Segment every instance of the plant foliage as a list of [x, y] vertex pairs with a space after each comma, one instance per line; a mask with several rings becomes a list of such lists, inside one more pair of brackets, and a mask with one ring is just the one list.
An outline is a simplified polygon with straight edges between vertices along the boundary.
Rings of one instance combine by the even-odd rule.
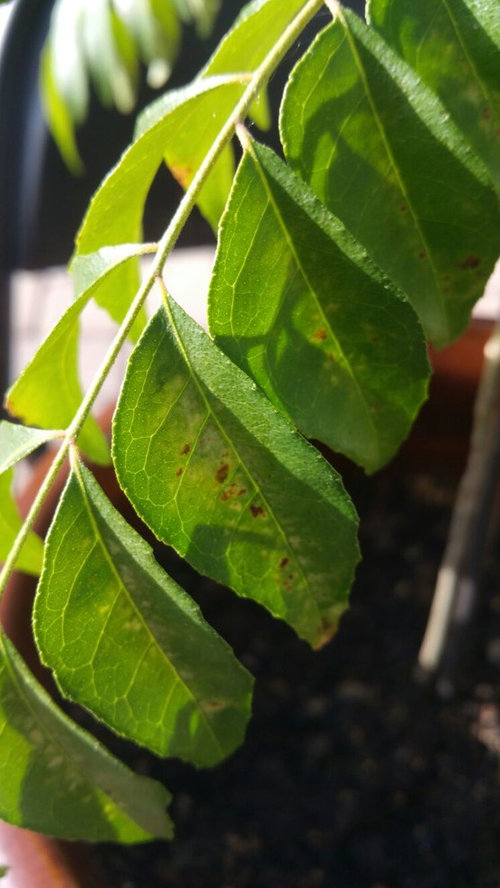
[[[498, 177], [500, 36], [494, 0], [451, 0], [417, 4], [402, 0], [369, 0], [367, 24], [332, 0], [256, 0], [252, 0], [193, 84], [163, 96], [140, 115], [134, 140], [94, 195], [79, 233], [71, 266], [77, 297], [6, 396], [10, 412], [26, 425], [0, 425], [0, 483], [7, 498], [13, 465], [44, 442], [61, 439], [59, 450], [23, 525], [10, 498], [2, 516], [2, 542], [12, 543], [0, 581], [2, 591], [13, 568], [38, 571], [42, 544], [31, 532], [35, 517], [69, 451], [71, 469], [46, 541], [34, 612], [36, 642], [63, 695], [81, 704], [115, 731], [158, 753], [210, 767], [240, 745], [250, 713], [252, 678], [208, 624], [190, 598], [155, 562], [148, 544], [117, 513], [80, 457], [109, 462], [108, 444], [89, 411], [125, 338], [135, 343], [113, 421], [112, 459], [121, 487], [155, 536], [174, 548], [198, 570], [263, 605], [315, 648], [330, 639], [344, 610], [358, 557], [356, 512], [337, 472], [307, 438], [314, 438], [372, 472], [388, 462], [406, 436], [426, 396], [429, 374], [426, 345], [444, 346], [462, 332], [498, 255]], [[130, 772], [71, 721], [41, 689], [5, 636], [0, 636], [1, 814], [8, 821], [65, 837], [136, 842], [171, 834], [165, 789]], [[173, 301], [162, 280], [163, 265], [196, 203], [219, 235], [210, 289], [207, 334]], [[248, 116], [263, 126], [270, 121], [265, 87], [276, 68], [319, 11], [322, 28], [288, 77], [279, 119], [284, 159], [250, 135], [243, 125]], [[119, 324], [116, 338], [87, 394], [82, 394], [77, 371], [80, 313], [92, 298]], [[186, 192], [158, 244], [142, 244], [141, 229], [146, 196], [163, 162]], [[159, 308], [147, 322], [145, 299], [155, 293]], [[138, 258], [153, 252], [152, 264], [140, 279]], [[236, 173], [232, 141], [236, 134], [243, 152]]]

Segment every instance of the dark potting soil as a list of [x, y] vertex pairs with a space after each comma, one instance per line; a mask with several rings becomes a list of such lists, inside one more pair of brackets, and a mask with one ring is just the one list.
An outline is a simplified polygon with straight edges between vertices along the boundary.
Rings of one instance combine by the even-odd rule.
[[[99, 846], [95, 853], [107, 888], [414, 888], [499, 888], [500, 879], [500, 566], [493, 541], [483, 578], [480, 604], [456, 673], [455, 698], [443, 702], [414, 682], [413, 673], [449, 520], [452, 490], [422, 477], [401, 481], [382, 477], [350, 486], [361, 515], [361, 541], [364, 559], [359, 569], [349, 611], [343, 616], [337, 637], [321, 652], [313, 653], [286, 628], [250, 602], [243, 601], [206, 580], [198, 581], [196, 596], [208, 620], [221, 632], [256, 678], [254, 713], [243, 748], [214, 770], [201, 772], [175, 761], [162, 761], [120, 743], [115, 747], [138, 770], [162, 780], [174, 795], [170, 811], [176, 826], [176, 839], [123, 849], [111, 845]], [[192, 591], [192, 577], [187, 568], [174, 564], [178, 579]]]

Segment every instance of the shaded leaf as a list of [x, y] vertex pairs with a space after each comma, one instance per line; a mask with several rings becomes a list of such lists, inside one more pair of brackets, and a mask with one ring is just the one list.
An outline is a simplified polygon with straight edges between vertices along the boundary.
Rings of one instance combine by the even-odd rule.
[[486, 0], [480, 3], [485, 23], [491, 22], [490, 33], [475, 13], [478, 5], [470, 0], [419, 0], [418, 4], [410, 0], [369, 0], [368, 9], [370, 23], [440, 98], [467, 139], [488, 167], [496, 186], [500, 191], [500, 45], [495, 40], [493, 23], [500, 21], [498, 0]]
[[75, 462], [46, 543], [44, 569], [35, 603], [35, 636], [45, 664], [52, 668], [62, 692], [82, 704], [118, 732], [164, 756], [176, 756], [202, 766], [214, 765], [241, 744], [250, 710], [252, 680], [225, 643], [203, 619], [193, 600], [157, 565], [150, 548], [110, 504], [87, 469]]
[[169, 795], [160, 784], [132, 772], [110, 754], [92, 737], [80, 729], [58, 709], [50, 697], [36, 681], [4, 634], [0, 638], [0, 817], [10, 823], [63, 838], [102, 841], [141, 842], [156, 837], [170, 837], [173, 833], [171, 823], [164, 810], [169, 801]]
[[334, 24], [323, 31], [297, 66], [287, 86], [281, 112], [282, 138], [289, 163], [312, 187], [329, 209], [336, 214], [409, 298], [420, 317], [428, 337], [441, 347], [460, 333], [468, 321], [471, 308], [482, 292], [498, 253], [499, 212], [496, 197], [485, 168], [471, 153], [441, 105], [411, 70], [374, 31], [366, 27], [355, 15], [344, 9]]
[[174, 546], [195, 568], [266, 606], [271, 613], [289, 622], [301, 637], [318, 646], [330, 638], [346, 602], [358, 553], [356, 539], [356, 515], [337, 474], [270, 403], [242, 371], [237, 368], [174, 302], [166, 304], [152, 319], [131, 358], [114, 420], [113, 455], [119, 480], [137, 511], [160, 539]]
[[221, 227], [219, 245], [209, 293], [209, 328], [221, 348], [261, 386], [273, 402], [290, 415], [303, 433], [343, 452], [372, 472], [387, 462], [406, 435], [425, 396], [429, 370], [422, 331], [412, 307], [397, 294], [341, 224], [326, 211], [302, 181], [268, 149], [247, 139], [246, 149]]
[[[66, 311], [7, 394], [7, 405], [12, 414], [29, 424], [52, 428], [64, 429], [69, 426], [83, 398], [78, 374], [79, 317], [91, 298], [97, 298], [101, 288], [107, 286], [112, 293], [121, 282], [122, 267], [139, 255], [150, 252], [151, 244], [120, 244], [74, 260], [73, 269], [78, 297]], [[106, 439], [94, 419], [89, 416], [78, 439], [79, 446], [95, 463], [109, 463], [109, 451]]]
[[62, 432], [55, 430], [46, 430], [28, 427], [6, 421], [0, 421], [0, 474], [20, 461], [46, 442], [59, 438]]
[[[0, 561], [5, 561], [22, 526], [22, 522], [12, 495], [13, 470], [9, 468], [7, 471], [3, 470], [0, 474], [0, 500], [1, 504], [0, 515]], [[15, 563], [15, 569], [37, 576], [42, 569], [43, 547], [42, 541], [35, 533], [30, 532]]]

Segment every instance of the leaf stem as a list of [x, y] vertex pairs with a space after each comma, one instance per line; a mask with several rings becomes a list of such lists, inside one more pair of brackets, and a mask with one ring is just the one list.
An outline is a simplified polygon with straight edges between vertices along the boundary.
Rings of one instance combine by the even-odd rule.
[[240, 100], [233, 109], [198, 169], [178, 206], [176, 211], [158, 244], [158, 249], [148, 276], [144, 279], [79, 408], [66, 432], [64, 440], [37, 494], [0, 574], [0, 598], [3, 593], [22, 546], [58, 473], [66, 459], [71, 443], [75, 441], [126, 339], [135, 320], [156, 280], [162, 273], [166, 260], [172, 251], [185, 224], [195, 204], [201, 189], [218, 158], [235, 133], [236, 125], [245, 118], [252, 103], [275, 69], [311, 19], [323, 5], [323, 0], [308, 0], [287, 27], [259, 67], [254, 72]]

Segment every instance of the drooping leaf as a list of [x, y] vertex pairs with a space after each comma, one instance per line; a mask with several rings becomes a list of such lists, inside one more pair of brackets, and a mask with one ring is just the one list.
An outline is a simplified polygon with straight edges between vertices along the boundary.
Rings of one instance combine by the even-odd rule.
[[[92, 200], [77, 239], [77, 254], [91, 253], [104, 246], [139, 240], [144, 206], [149, 189], [170, 145], [173, 152], [174, 146], [189, 139], [202, 158], [244, 90], [244, 85], [237, 78], [224, 76], [195, 82], [192, 86], [167, 93], [159, 102], [149, 107], [146, 116], [140, 118], [136, 139], [104, 181]], [[183, 171], [179, 168], [177, 176], [182, 177]], [[224, 198], [219, 198], [221, 211]], [[191, 175], [191, 169], [184, 174]]]
[[356, 539], [356, 515], [337, 474], [272, 405], [240, 369], [236, 367], [174, 302], [168, 303], [152, 319], [131, 358], [114, 420], [113, 455], [119, 481], [138, 512], [158, 537], [176, 548], [195, 568], [266, 606], [271, 613], [289, 622], [298, 634], [317, 647], [331, 637], [346, 601], [358, 553]]
[[[77, 298], [66, 311], [7, 394], [7, 405], [12, 414], [27, 423], [47, 428], [65, 429], [71, 422], [83, 398], [78, 373], [79, 318], [81, 313], [92, 297], [98, 299], [99, 291], [106, 286], [111, 294], [120, 286], [122, 270], [138, 255], [150, 252], [152, 245], [135, 243], [106, 248], [93, 254], [77, 257], [73, 263], [73, 268]], [[93, 418], [89, 416], [78, 439], [79, 446], [93, 461], [104, 464], [109, 463], [109, 449], [104, 435]]]
[[368, 11], [370, 23], [441, 99], [466, 138], [488, 167], [496, 186], [500, 192], [500, 19], [498, 0], [481, 0], [480, 4], [471, 0], [419, 0], [418, 4], [410, 0], [369, 0]]
[[44, 568], [35, 603], [35, 635], [44, 663], [51, 668], [63, 693], [87, 707], [116, 731], [164, 756], [176, 756], [202, 766], [214, 765], [234, 750], [242, 741], [250, 709], [252, 680], [225, 643], [203, 619], [193, 600], [156, 564], [150, 548], [110, 504], [88, 470], [75, 462], [46, 543]]
[[[0, 561], [5, 561], [7, 558], [22, 524], [17, 507], [12, 496], [13, 469], [3, 470], [0, 474]], [[34, 533], [30, 532], [22, 548], [15, 564], [15, 568], [35, 576], [39, 574], [42, 568], [43, 548], [42, 540]]]
[[441, 347], [462, 331], [498, 256], [499, 206], [487, 171], [462, 139], [438, 100], [380, 37], [346, 9], [320, 35], [297, 66], [287, 86], [281, 112], [282, 137], [288, 161], [408, 296], [418, 314], [428, 337]]
[[68, 168], [75, 175], [81, 175], [85, 169], [78, 148], [75, 136], [74, 125], [71, 114], [57, 89], [53, 69], [52, 55], [49, 47], [45, 47], [41, 55], [39, 76], [40, 84], [40, 91], [44, 112], [48, 125], [62, 157]]
[[74, 125], [83, 122], [87, 115], [90, 93], [88, 81], [92, 81], [101, 101], [107, 105], [113, 104], [123, 112], [131, 111], [135, 103], [139, 79], [139, 60], [147, 66], [147, 78], [150, 85], [156, 88], [164, 84], [168, 78], [179, 47], [181, 32], [180, 15], [186, 23], [194, 21], [204, 36], [209, 32], [219, 4], [213, 0], [196, 0], [185, 3], [181, 0], [129, 0], [125, 3], [111, 3], [107, 0], [57, 0], [53, 5], [48, 36], [42, 52], [43, 67], [40, 78], [42, 99], [48, 114], [49, 125], [64, 158], [74, 172], [82, 172], [83, 166], [76, 146]]
[[169, 801], [169, 795], [161, 785], [150, 779], [136, 775], [111, 755], [95, 739], [79, 728], [59, 710], [43, 688], [36, 681], [4, 634], [0, 638], [0, 817], [10, 823], [63, 838], [93, 841], [120, 841], [126, 843], [146, 841], [156, 837], [172, 837], [172, 825], [164, 810]]
[[287, 412], [305, 435], [318, 439], [351, 457], [371, 472], [387, 462], [406, 435], [425, 396], [429, 371], [422, 331], [412, 307], [399, 296], [342, 226], [318, 201], [303, 182], [269, 150], [247, 139], [246, 149], [221, 227], [219, 244], [209, 295], [209, 328], [221, 348], [261, 386], [273, 402]]
[[28, 427], [3, 420], [0, 424], [0, 474], [20, 461], [41, 446], [51, 440], [57, 439], [62, 433], [57, 430], [47, 430]]

